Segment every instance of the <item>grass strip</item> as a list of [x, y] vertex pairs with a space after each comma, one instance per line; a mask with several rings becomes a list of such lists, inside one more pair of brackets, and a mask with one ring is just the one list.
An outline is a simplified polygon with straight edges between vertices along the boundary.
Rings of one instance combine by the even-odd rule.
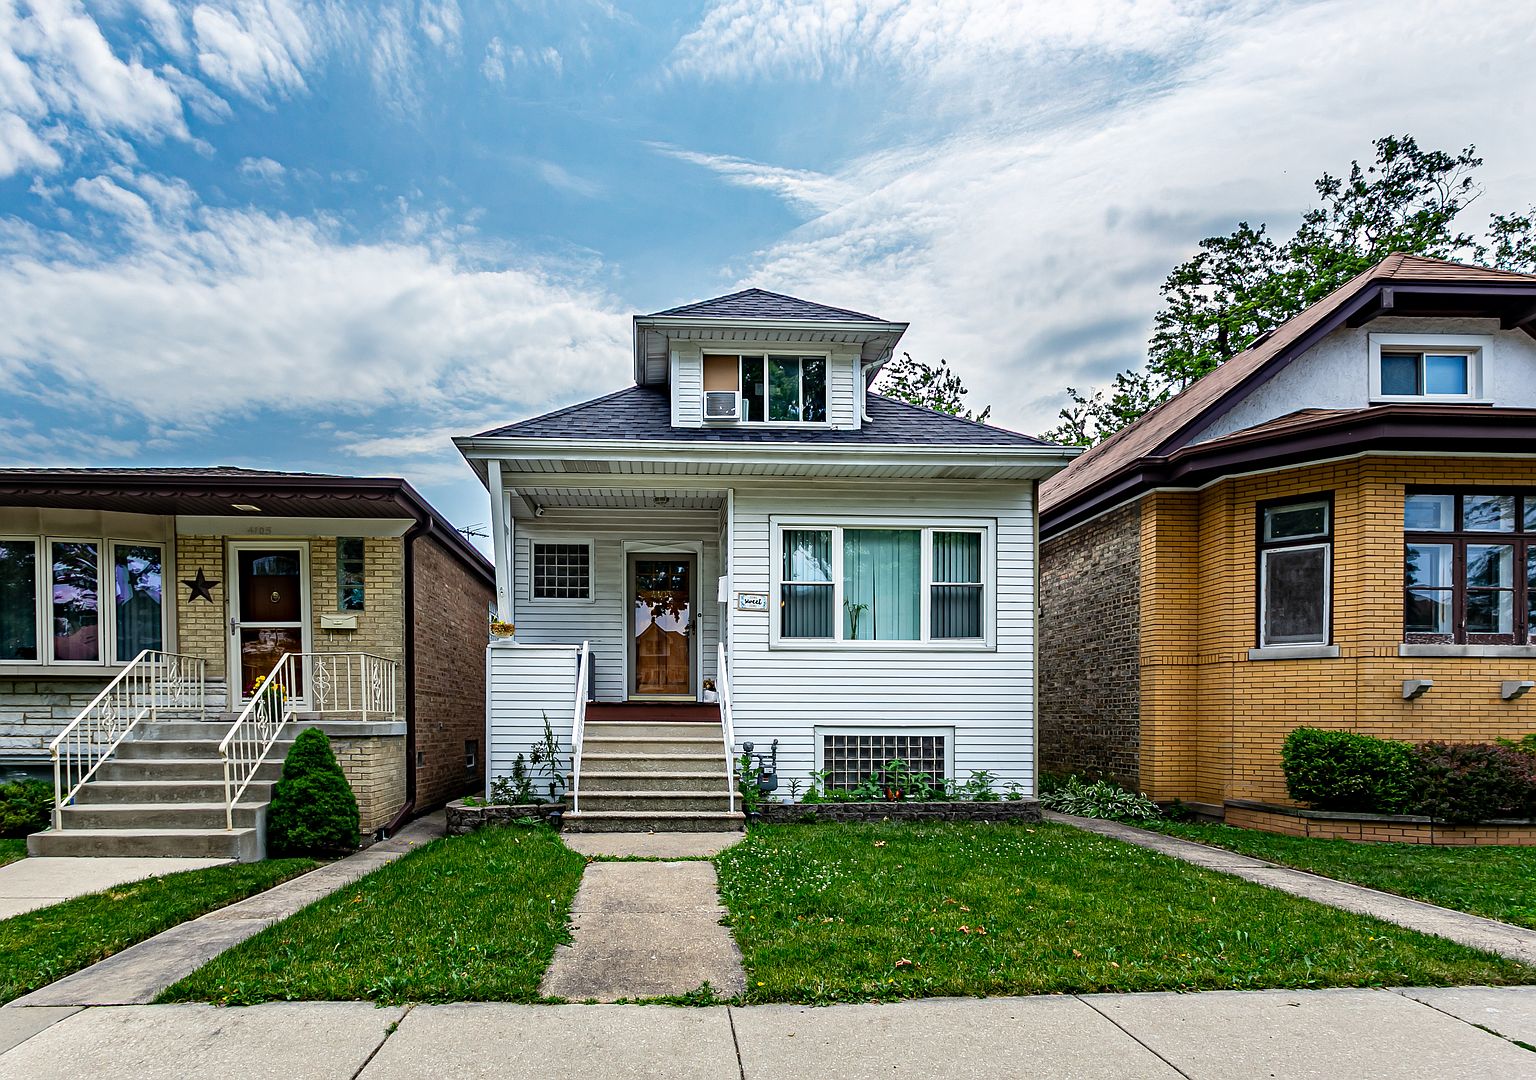
[[787, 825], [754, 827], [745, 842], [716, 856], [722, 898], [746, 964], [749, 1002], [831, 1003], [958, 995], [1405, 985], [1507, 984], [1536, 981], [1536, 969], [1371, 918], [1346, 913], [1068, 826], [952, 824]]
[[257, 934], [165, 991], [159, 1000], [247, 1004], [278, 1000], [370, 1000], [381, 1003], [462, 1001], [466, 1000], [537, 1001], [539, 983], [557, 944], [570, 941], [566, 918], [585, 864], [585, 858], [565, 847], [552, 829], [537, 827], [486, 828], [470, 835], [446, 837], [419, 848]]
[[0, 920], [0, 1002], [7, 1002], [82, 969], [176, 925], [265, 890], [318, 865], [311, 859], [282, 859], [185, 871], [128, 883]]
[[1416, 844], [1370, 843], [1286, 836], [1218, 824], [1161, 821], [1141, 824], [1167, 834], [1243, 853], [1268, 861], [1536, 930], [1536, 847], [1495, 846], [1451, 847]]
[[26, 839], [0, 838], [0, 866], [22, 859], [27, 855]]

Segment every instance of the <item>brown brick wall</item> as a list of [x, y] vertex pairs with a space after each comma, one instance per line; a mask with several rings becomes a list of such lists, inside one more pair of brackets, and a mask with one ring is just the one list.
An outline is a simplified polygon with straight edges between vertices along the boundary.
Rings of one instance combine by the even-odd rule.
[[[1484, 741], [1536, 732], [1536, 706], [1499, 699], [1500, 680], [1536, 677], [1536, 661], [1518, 658], [1402, 658], [1403, 500], [1406, 486], [1469, 487], [1532, 486], [1536, 472], [1530, 461], [1367, 457], [1226, 480], [1200, 492], [1156, 493], [1142, 499], [1140, 684], [1142, 719], [1141, 782], [1151, 796], [1220, 803], [1229, 798], [1287, 802], [1278, 749], [1286, 735], [1297, 726], [1312, 725], [1408, 740]], [[1255, 515], [1258, 502], [1330, 491], [1334, 497], [1333, 632], [1339, 658], [1304, 660], [1248, 660], [1248, 650], [1256, 645]], [[1413, 703], [1401, 700], [1401, 681], [1414, 676], [1434, 679], [1434, 689]]]
[[[488, 637], [488, 613], [494, 589], [451, 555], [431, 537], [414, 541], [414, 671], [416, 774], [416, 806], [420, 811], [484, 786], [486, 679], [486, 652]], [[474, 739], [479, 746], [475, 768], [465, 769], [465, 741]]]
[[1134, 503], [1093, 520], [1042, 545], [1039, 669], [1039, 748], [1041, 771], [1109, 776], [1134, 788], [1140, 786], [1140, 667], [1138, 649], [1140, 626], [1140, 507]]

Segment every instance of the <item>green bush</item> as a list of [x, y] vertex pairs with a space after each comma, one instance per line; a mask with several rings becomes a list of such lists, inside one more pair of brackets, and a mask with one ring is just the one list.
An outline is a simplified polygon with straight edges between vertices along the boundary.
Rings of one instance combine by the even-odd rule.
[[1290, 796], [1321, 810], [1374, 813], [1405, 813], [1413, 807], [1418, 770], [1413, 748], [1405, 743], [1347, 732], [1304, 727], [1293, 730], [1285, 741], [1281, 756]]
[[0, 785], [0, 838], [19, 838], [50, 827], [53, 805], [53, 785], [41, 780], [27, 779]]
[[1155, 804], [1146, 796], [1128, 791], [1110, 781], [1102, 780], [1090, 783], [1076, 776], [1069, 776], [1057, 783], [1051, 791], [1042, 793], [1040, 800], [1042, 807], [1062, 813], [1092, 818], [1128, 820], [1148, 820], [1160, 817], [1161, 813]]
[[1496, 818], [1527, 818], [1536, 816], [1536, 757], [1508, 746], [1483, 744], [1452, 744], [1435, 742], [1415, 747], [1418, 769], [1417, 808], [1420, 812], [1452, 824], [1464, 824]]
[[274, 853], [303, 854], [326, 854], [353, 850], [357, 846], [359, 831], [359, 813], [355, 797], [331, 749], [328, 737], [318, 729], [310, 728], [300, 734], [285, 759], [281, 777], [275, 785], [268, 818], [268, 849]]

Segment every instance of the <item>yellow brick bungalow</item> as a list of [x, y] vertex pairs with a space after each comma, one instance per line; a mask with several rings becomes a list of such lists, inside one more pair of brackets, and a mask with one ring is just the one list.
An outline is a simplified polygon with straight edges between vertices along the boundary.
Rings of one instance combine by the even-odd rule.
[[1042, 769], [1109, 774], [1161, 801], [1180, 799], [1219, 813], [1238, 802], [1287, 803], [1279, 750], [1292, 728], [1311, 725], [1410, 740], [1486, 741], [1536, 730], [1536, 594], [1536, 277], [1393, 254], [1041, 485], [1042, 560], [1040, 754]]

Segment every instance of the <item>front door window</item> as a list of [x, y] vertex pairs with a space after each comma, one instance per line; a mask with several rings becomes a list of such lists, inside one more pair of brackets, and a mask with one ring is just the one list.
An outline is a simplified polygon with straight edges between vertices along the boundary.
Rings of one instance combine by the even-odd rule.
[[692, 561], [684, 557], [637, 557], [633, 562], [633, 694], [637, 696], [690, 696], [693, 692], [691, 665], [691, 641], [694, 625], [694, 613], [691, 606]]
[[[269, 674], [284, 653], [304, 652], [304, 583], [301, 550], [294, 548], [239, 549], [236, 553], [238, 581], [235, 596], [238, 606], [234, 622], [239, 661], [242, 696], [249, 696], [257, 680]], [[296, 672], [297, 690], [302, 691], [302, 672]]]

